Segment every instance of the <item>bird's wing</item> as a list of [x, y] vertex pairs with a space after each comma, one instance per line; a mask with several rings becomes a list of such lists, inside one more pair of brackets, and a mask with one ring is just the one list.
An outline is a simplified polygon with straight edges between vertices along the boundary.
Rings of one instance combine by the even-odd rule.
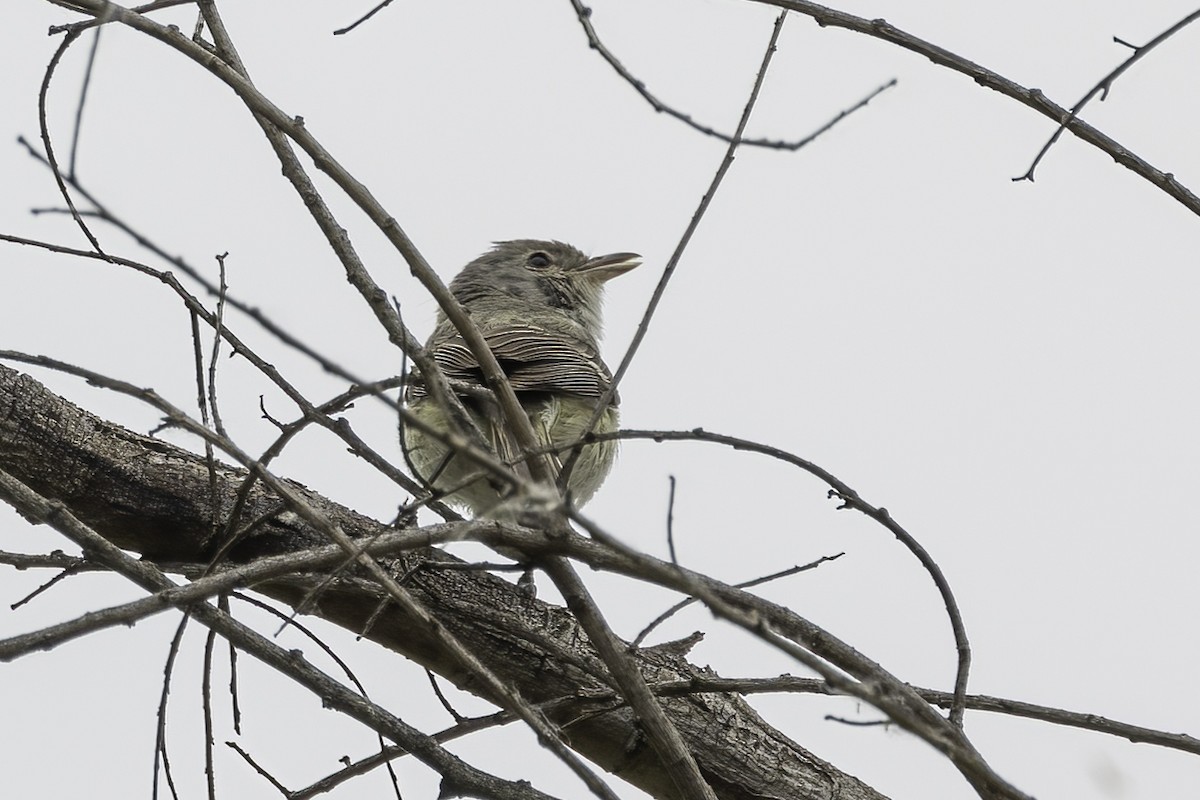
[[[483, 331], [484, 337], [516, 392], [559, 392], [586, 397], [600, 397], [611, 380], [611, 374], [601, 359], [595, 344], [567, 334], [532, 325], [513, 324]], [[481, 376], [478, 363], [461, 337], [456, 335], [434, 346], [434, 358], [450, 380], [479, 381]]]

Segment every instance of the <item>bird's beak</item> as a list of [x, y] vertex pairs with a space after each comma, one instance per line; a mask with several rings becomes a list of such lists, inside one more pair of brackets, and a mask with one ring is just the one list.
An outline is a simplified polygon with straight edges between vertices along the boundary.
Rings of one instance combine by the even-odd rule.
[[591, 258], [578, 268], [578, 273], [602, 283], [633, 269], [642, 263], [640, 255], [633, 253], [623, 252]]

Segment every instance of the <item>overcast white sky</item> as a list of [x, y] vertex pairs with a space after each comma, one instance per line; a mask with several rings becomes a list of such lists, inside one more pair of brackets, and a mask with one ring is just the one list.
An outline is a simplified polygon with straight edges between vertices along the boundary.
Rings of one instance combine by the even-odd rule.
[[[1196, 374], [1199, 219], [1101, 153], [1066, 135], [1029, 183], [1016, 183], [1054, 126], [1028, 109], [892, 45], [790, 17], [748, 135], [797, 139], [893, 76], [899, 84], [800, 153], [742, 151], [694, 240], [621, 390], [626, 426], [708, 429], [767, 441], [824, 465], [906, 526], [940, 562], [960, 601], [975, 654], [971, 690], [1086, 711], [1170, 731], [1200, 734], [1196, 487], [1200, 484], [1200, 382]], [[372, 189], [446, 279], [497, 238], [558, 237], [593, 253], [637, 250], [647, 263], [609, 287], [606, 356], [614, 366], [725, 147], [652, 110], [589, 49], [568, 2], [395, 4], [349, 37], [330, 36], [368, 4], [257, 1], [222, 9], [254, 80]], [[231, 92], [165, 46], [115, 26], [103, 33], [85, 116], [77, 171], [91, 192], [166, 248], [215, 274], [213, 255], [227, 251], [231, 291], [365, 378], [396, 374], [400, 362], [281, 175], [259, 130]], [[954, 645], [932, 581], [884, 530], [835, 507], [817, 480], [764, 459], [702, 446], [632, 442], [588, 512], [621, 538], [663, 555], [668, 475], [678, 478], [674, 528], [682, 562], [733, 582], [844, 550], [844, 559], [764, 589], [915, 684], [950, 688]], [[148, 796], [161, 668], [176, 617], [163, 616], [0, 666], [0, 768], [11, 796]], [[0, 347], [49, 354], [146, 386], [187, 407], [194, 397], [187, 316], [167, 290], [129, 273], [4, 245], [0, 262]], [[1112, 36], [1141, 44], [1192, 10], [1189, 2], [1013, 2], [989, 6], [933, 0], [921, 3], [844, 2], [838, 8], [894, 23], [1069, 105], [1129, 53]], [[594, 2], [593, 22], [606, 42], [658, 96], [717, 128], [733, 128], [770, 33], [773, 9], [735, 1]], [[1033, 722], [970, 713], [967, 728], [1002, 775], [1038, 798], [1163, 798], [1194, 794], [1200, 775], [1197, 757]], [[45, 29], [73, 16], [41, 2], [6, 8], [0, 28], [0, 231], [86, 246], [62, 217], [30, 216], [29, 208], [60, 205], [52, 180], [14, 141], [37, 136], [37, 86], [55, 45]], [[1196, 27], [1138, 63], [1085, 118], [1195, 191], [1200, 189]], [[764, 715], [814, 752], [894, 798], [974, 796], [956, 772], [926, 745], [897, 730], [846, 728], [822, 716], [877, 717], [846, 699], [755, 698]], [[369, 735], [244, 658], [245, 746], [294, 788], [372, 750]], [[275, 464], [281, 472], [382, 520], [406, 497], [316, 432]], [[383, 704], [429, 730], [451, 723], [430, 698], [421, 672], [381, 649], [318, 625]], [[171, 709], [172, 758], [186, 798], [202, 794], [199, 670], [203, 638], [197, 628], [184, 643]], [[523, 733], [508, 729], [454, 746], [475, 763], [570, 798], [585, 791]], [[322, 182], [376, 279], [398, 297], [417, 336], [429, 333], [435, 309], [376, 230]], [[674, 619], [663, 638], [712, 631], [692, 659], [730, 677], [802, 671], [693, 610]], [[0, 618], [3, 637], [138, 595], [118, 580], [85, 575]], [[274, 437], [257, 410], [259, 393], [278, 418], [293, 410], [241, 361], [225, 362], [219, 384], [227, 426], [251, 452]], [[619, 632], [631, 637], [673, 597], [589, 573]], [[317, 400], [344, 388], [234, 315], [231, 324]], [[89, 39], [69, 51], [50, 96], [51, 126], [64, 159]], [[151, 411], [53, 374], [37, 375], [83, 406], [143, 432], [156, 423]], [[66, 542], [5, 512], [0, 518], [0, 549], [45, 552]], [[273, 790], [223, 749], [218, 780], [225, 797], [273, 797]], [[393, 419], [372, 404], [361, 404], [353, 423], [397, 459]], [[2, 570], [0, 599], [11, 604], [48, 576]], [[432, 773], [411, 761], [399, 766], [408, 797], [434, 797]], [[383, 777], [376, 774], [345, 786], [337, 798], [381, 797]], [[99, 229], [109, 252], [150, 259], [117, 231]], [[190, 32], [193, 17], [179, 10], [161, 17]], [[281, 640], [315, 657], [315, 647], [288, 633]], [[220, 740], [233, 737], [222, 709]]]

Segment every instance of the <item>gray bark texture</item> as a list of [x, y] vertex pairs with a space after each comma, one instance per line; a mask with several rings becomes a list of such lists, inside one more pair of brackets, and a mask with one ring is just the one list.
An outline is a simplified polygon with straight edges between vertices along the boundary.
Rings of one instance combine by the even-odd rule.
[[[178, 573], [182, 565], [203, 564], [213, 556], [213, 499], [206, 459], [175, 446], [104, 421], [61, 398], [27, 375], [0, 365], [0, 468], [46, 497], [64, 504], [73, 514], [117, 546]], [[421, 548], [381, 562], [396, 575], [408, 575], [405, 585], [432, 617], [499, 677], [532, 704], [578, 697], [550, 708], [548, 715], [574, 750], [659, 799], [679, 797], [628, 709], [594, 698], [611, 690], [612, 679], [568, 610], [524, 597], [512, 584], [483, 571], [436, 569], [454, 558], [435, 548]], [[766, 723], [739, 694], [699, 693], [660, 699], [718, 797], [730, 800], [881, 800], [881, 794], [817, 757]], [[424, 626], [391, 603], [368, 624], [386, 595], [363, 577], [348, 575], [332, 582], [308, 612], [367, 637], [439, 674], [463, 689], [496, 702]], [[228, 562], [237, 563], [329, 544], [294, 514], [277, 514], [228, 552]], [[711, 674], [666, 648], [647, 648], [631, 653], [649, 681], [684, 680]], [[298, 486], [307, 500], [354, 538], [369, 537], [386, 526]], [[298, 604], [321, 576], [290, 575], [254, 585], [253, 591], [290, 605]], [[246, 471], [218, 464], [216, 502], [224, 523]], [[241, 518], [248, 521], [281, 509], [281, 501], [260, 483], [252, 491]]]

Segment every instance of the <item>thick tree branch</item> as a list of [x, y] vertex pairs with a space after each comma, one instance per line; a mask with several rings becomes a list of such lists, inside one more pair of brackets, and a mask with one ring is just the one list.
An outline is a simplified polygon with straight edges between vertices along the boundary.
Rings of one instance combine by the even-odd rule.
[[[324, 703], [353, 717], [388, 736], [438, 771], [448, 785], [483, 796], [519, 800], [537, 800], [548, 796], [531, 788], [526, 781], [505, 781], [473, 768], [444, 749], [438, 743], [312, 666], [297, 652], [289, 651], [250, 629], [210, 604], [198, 603], [188, 607], [189, 615], [217, 632], [235, 645], [292, 678], [321, 697]], [[131, 557], [79, 520], [61, 503], [47, 500], [0, 468], [0, 496], [33, 521], [51, 524], [96, 560], [148, 590], [161, 592], [173, 590], [176, 586], [151, 563]]]
[[[117, 546], [163, 564], [204, 562], [211, 522], [208, 470], [202, 457], [101, 420], [54, 395], [34, 379], [0, 365], [0, 467], [45, 496], [61, 502], [73, 514]], [[485, 572], [438, 568], [439, 564], [461, 563], [433, 547], [408, 551], [389, 565], [424, 609], [530, 703], [609, 692], [612, 680], [572, 616], [564, 609], [528, 599], [511, 584]], [[766, 723], [738, 695], [708, 693], [661, 700], [665, 712], [688, 746], [717, 797], [734, 799], [776, 797], [876, 800], [882, 795], [805, 750]], [[367, 626], [385, 595], [379, 587], [355, 574], [330, 582], [312, 613], [365, 636], [433, 670], [464, 689], [497, 702], [424, 627], [392, 603]], [[640, 745], [634, 716], [626, 709], [582, 699], [579, 704], [549, 712], [552, 722], [569, 725], [570, 742], [577, 751], [656, 797], [679, 798], [652, 749]], [[228, 554], [233, 563], [327, 545], [325, 537], [294, 514], [274, 516]], [[385, 527], [297, 485], [293, 489], [356, 540], [367, 540]], [[648, 681], [687, 680], [699, 672], [681, 658], [658, 650], [637, 651], [635, 660]], [[300, 580], [295, 575], [256, 583], [255, 591], [293, 605], [301, 602], [317, 579]], [[228, 515], [246, 473], [220, 464], [217, 470], [219, 513]], [[244, 514], [252, 519], [277, 506], [280, 500], [260, 484], [249, 495]]]

